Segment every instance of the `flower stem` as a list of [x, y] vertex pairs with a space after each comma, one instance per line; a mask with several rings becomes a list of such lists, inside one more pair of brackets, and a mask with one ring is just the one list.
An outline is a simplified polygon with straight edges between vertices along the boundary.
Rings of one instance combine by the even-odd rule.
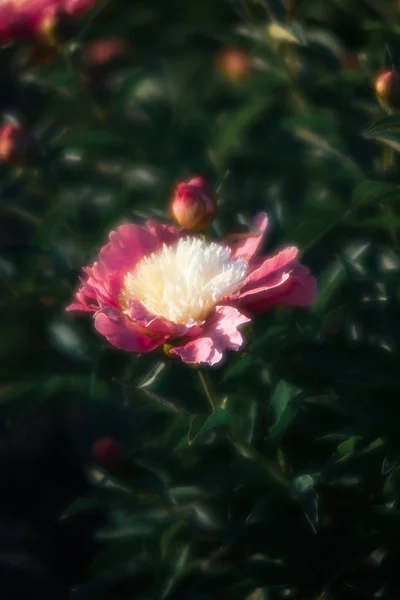
[[200, 370], [197, 371], [197, 372], [207, 399], [210, 405], [213, 412], [214, 412], [216, 408], [216, 404], [211, 389], [211, 383], [205, 374]]

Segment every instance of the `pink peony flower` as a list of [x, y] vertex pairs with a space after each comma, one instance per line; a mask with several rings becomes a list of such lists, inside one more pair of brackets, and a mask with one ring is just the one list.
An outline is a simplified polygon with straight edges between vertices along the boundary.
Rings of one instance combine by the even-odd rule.
[[70, 18], [76, 18], [82, 13], [90, 9], [96, 2], [96, 0], [0, 0], [0, 42], [11, 42], [17, 40], [25, 39], [42, 38], [52, 26], [56, 27], [59, 21], [65, 17]]
[[228, 238], [219, 243], [208, 241], [194, 234], [181, 233], [174, 227], [150, 220], [144, 225], [124, 224], [110, 234], [109, 243], [101, 249], [97, 261], [90, 267], [84, 269], [84, 276], [74, 301], [66, 310], [94, 312], [95, 327], [113, 346], [126, 351], [139, 353], [151, 351], [166, 343], [172, 347], [170, 353], [179, 356], [185, 363], [204, 363], [212, 365], [222, 360], [225, 350], [237, 350], [244, 344], [240, 328], [255, 314], [276, 305], [310, 306], [316, 298], [316, 281], [307, 268], [297, 261], [298, 249], [290, 246], [273, 256], [255, 256], [267, 225], [267, 216], [263, 212], [255, 218], [253, 232]]

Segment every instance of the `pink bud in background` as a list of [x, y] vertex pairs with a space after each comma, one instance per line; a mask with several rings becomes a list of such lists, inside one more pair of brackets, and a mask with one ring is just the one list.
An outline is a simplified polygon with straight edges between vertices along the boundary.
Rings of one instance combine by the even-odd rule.
[[26, 163], [33, 150], [35, 142], [33, 137], [27, 129], [20, 125], [11, 123], [7, 123], [0, 126], [0, 161], [16, 165], [20, 165]]
[[106, 437], [97, 440], [94, 444], [92, 450], [92, 458], [96, 464], [111, 471], [116, 471], [120, 469], [124, 461], [124, 453], [119, 443], [112, 438]]
[[218, 75], [234, 84], [238, 84], [249, 79], [254, 74], [254, 57], [249, 53], [247, 49], [235, 46], [227, 46], [220, 49], [214, 57], [214, 68]]
[[396, 70], [392, 69], [387, 70], [382, 70], [375, 74], [373, 83], [375, 94], [378, 100], [385, 109], [389, 111], [400, 108], [400, 77]]
[[171, 210], [174, 220], [184, 229], [195, 231], [201, 231], [207, 228], [214, 219], [216, 211], [216, 203], [209, 188], [208, 184], [204, 178], [199, 176], [191, 179], [190, 181], [179, 183], [176, 189], [175, 195], [171, 204]]

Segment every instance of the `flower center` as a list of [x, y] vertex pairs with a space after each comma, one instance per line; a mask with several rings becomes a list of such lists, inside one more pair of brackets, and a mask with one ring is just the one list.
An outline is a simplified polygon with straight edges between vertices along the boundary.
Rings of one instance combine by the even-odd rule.
[[121, 307], [128, 313], [130, 300], [135, 299], [141, 302], [151, 314], [163, 317], [177, 324], [191, 324], [203, 321], [218, 302], [238, 290], [246, 274], [247, 266], [245, 260], [241, 258], [230, 260], [231, 251], [228, 247], [194, 238], [182, 238], [173, 246], [163, 246], [162, 250], [143, 258], [135, 270], [126, 274], [120, 298]]

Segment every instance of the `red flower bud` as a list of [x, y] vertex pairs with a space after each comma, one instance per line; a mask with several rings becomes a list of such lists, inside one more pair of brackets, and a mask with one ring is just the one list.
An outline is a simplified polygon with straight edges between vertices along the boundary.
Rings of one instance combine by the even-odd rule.
[[234, 83], [239, 83], [249, 78], [254, 73], [254, 58], [246, 49], [234, 46], [222, 48], [216, 55], [214, 59], [214, 65], [216, 72], [224, 78]]
[[389, 111], [400, 107], [400, 76], [395, 70], [391, 69], [378, 72], [375, 76], [374, 81], [374, 88], [376, 96], [384, 108]]
[[0, 126], [0, 161], [6, 162], [12, 164], [18, 165], [25, 164], [32, 152], [35, 144], [33, 136], [23, 126], [11, 123], [8, 123]]
[[83, 81], [97, 101], [102, 100], [106, 100], [112, 92], [112, 88], [109, 77], [114, 70], [123, 66], [126, 62], [129, 56], [130, 46], [122, 37], [112, 36], [95, 39], [89, 42], [82, 51], [82, 62], [84, 67], [84, 71], [82, 75]]
[[92, 69], [112, 66], [125, 57], [129, 50], [128, 44], [123, 38], [116, 36], [110, 36], [96, 39], [88, 43], [83, 52], [83, 62], [85, 63], [86, 67]]
[[207, 228], [211, 223], [214, 218], [216, 210], [216, 205], [206, 181], [201, 177], [194, 177], [188, 182], [183, 182], [178, 184], [171, 206], [172, 215], [176, 222], [184, 229], [196, 231], [201, 231]]
[[92, 456], [95, 463], [111, 471], [118, 471], [123, 464], [125, 456], [122, 448], [118, 442], [112, 438], [99, 438], [94, 444], [92, 451]]

